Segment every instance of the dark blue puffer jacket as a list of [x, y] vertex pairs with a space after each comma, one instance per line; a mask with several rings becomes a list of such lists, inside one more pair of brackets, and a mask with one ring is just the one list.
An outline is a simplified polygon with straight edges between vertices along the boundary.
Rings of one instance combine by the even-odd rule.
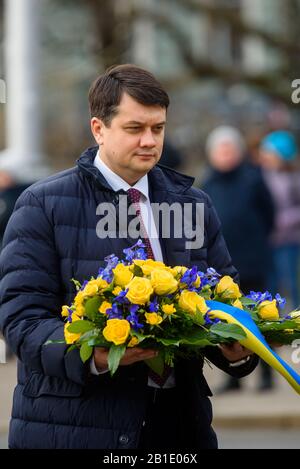
[[[113, 379], [107, 374], [93, 377], [89, 372], [89, 364], [82, 364], [77, 350], [67, 353], [64, 344], [44, 345], [47, 340], [59, 340], [63, 338], [63, 323], [60, 315], [62, 304], [70, 304], [75, 294], [72, 278], [82, 281], [96, 275], [104, 257], [112, 253], [121, 257], [123, 249], [133, 243], [129, 239], [99, 239], [96, 234], [96, 226], [99, 218], [96, 214], [96, 208], [100, 202], [118, 202], [116, 194], [93, 164], [97, 148], [91, 148], [83, 154], [75, 167], [55, 175], [28, 188], [18, 200], [7, 227], [0, 259], [1, 272], [0, 295], [0, 326], [10, 347], [18, 356], [18, 383], [15, 389], [9, 439], [10, 448], [133, 448], [137, 446], [145, 411], [147, 368], [142, 362], [126, 367], [120, 367]], [[211, 265], [224, 274], [236, 275], [220, 232], [220, 225], [210, 201], [204, 193], [191, 187], [193, 179], [157, 166], [149, 172], [150, 199], [156, 202], [205, 202], [205, 239], [202, 249], [186, 251], [184, 239], [161, 240], [165, 263], [172, 265], [197, 265], [202, 271]], [[211, 393], [202, 374], [202, 361], [178, 361], [175, 370], [178, 387], [182, 392], [182, 402], [187, 402], [193, 418], [197, 419], [199, 435], [204, 447], [215, 446], [215, 438], [210, 429], [211, 411], [207, 396]], [[214, 349], [207, 353], [224, 371], [229, 371], [228, 362]], [[243, 375], [252, 370], [248, 366], [238, 374]]]

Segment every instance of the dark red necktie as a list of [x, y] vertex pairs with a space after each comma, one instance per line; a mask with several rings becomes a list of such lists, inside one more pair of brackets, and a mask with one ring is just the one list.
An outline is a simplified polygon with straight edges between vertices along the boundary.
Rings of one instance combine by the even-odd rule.
[[[135, 210], [140, 222], [142, 237], [143, 235], [143, 240], [146, 247], [147, 258], [155, 260], [154, 254], [151, 245], [145, 225], [143, 220], [141, 211], [140, 202], [141, 192], [136, 189], [132, 188], [127, 191], [129, 197], [131, 201], [134, 206]], [[165, 365], [164, 370], [162, 376], [156, 373], [150, 369], [149, 376], [155, 383], [161, 387], [163, 386], [170, 375], [172, 371], [172, 367]]]

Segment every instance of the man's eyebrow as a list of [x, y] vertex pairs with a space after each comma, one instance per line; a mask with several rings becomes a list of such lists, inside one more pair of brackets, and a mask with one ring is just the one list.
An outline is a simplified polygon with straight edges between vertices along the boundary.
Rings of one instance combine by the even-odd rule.
[[[135, 120], [126, 122], [125, 123], [124, 125], [145, 125], [145, 123], [140, 121], [133, 121]], [[154, 126], [166, 125], [166, 121], [160, 121], [162, 122], [155, 123]]]

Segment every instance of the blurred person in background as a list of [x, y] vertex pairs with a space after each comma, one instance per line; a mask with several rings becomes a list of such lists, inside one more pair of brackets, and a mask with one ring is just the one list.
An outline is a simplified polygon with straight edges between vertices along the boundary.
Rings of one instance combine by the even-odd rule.
[[[3, 236], [9, 219], [13, 211], [15, 203], [17, 199], [20, 195], [30, 184], [26, 183], [21, 180], [21, 175], [16, 171], [12, 168], [1, 168], [1, 161], [0, 164], [0, 248], [1, 250]], [[13, 354], [10, 348], [6, 344], [6, 359], [9, 359], [13, 357]], [[2, 336], [0, 332], [0, 337]]]
[[270, 274], [269, 281], [269, 288], [273, 294], [279, 291], [285, 292], [292, 304], [292, 308], [297, 308], [300, 302], [299, 297], [299, 263], [300, 241], [300, 173], [296, 166], [297, 162], [298, 150], [297, 144], [294, 137], [290, 132], [283, 130], [278, 130], [267, 134], [262, 141], [260, 147], [260, 162], [265, 180], [273, 197], [276, 212], [274, 229], [271, 234], [271, 239], [273, 258], [273, 267]]
[[31, 183], [26, 183], [21, 180], [20, 179], [15, 171], [11, 169], [9, 170], [1, 168], [1, 161], [0, 163], [0, 248], [2, 245], [2, 241], [6, 226], [9, 219], [13, 211], [15, 203], [17, 199], [20, 195]]
[[[263, 179], [260, 168], [255, 167], [246, 160], [247, 152], [245, 142], [243, 137], [239, 130], [230, 126], [220, 126], [213, 130], [208, 137], [206, 147], [210, 168], [201, 188], [211, 197], [221, 221], [223, 234], [233, 261], [240, 275], [240, 283], [242, 291], [247, 294], [251, 291], [265, 291], [267, 287], [267, 280], [271, 266], [271, 254], [268, 238], [273, 227], [274, 213], [274, 207], [270, 193]], [[261, 377], [259, 389], [263, 390], [272, 388], [272, 370], [265, 362], [261, 362]], [[241, 381], [229, 376], [219, 392], [237, 389], [241, 388]]]

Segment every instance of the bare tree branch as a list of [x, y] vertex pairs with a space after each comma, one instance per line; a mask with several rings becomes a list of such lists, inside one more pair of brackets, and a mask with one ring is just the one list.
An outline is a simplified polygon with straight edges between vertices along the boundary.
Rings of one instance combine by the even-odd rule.
[[[174, 2], [189, 9], [199, 13], [203, 13], [215, 20], [230, 24], [232, 29], [241, 36], [248, 36], [257, 37], [263, 40], [267, 44], [288, 54], [300, 54], [300, 47], [297, 42], [291, 41], [283, 37], [279, 37], [273, 33], [270, 33], [250, 24], [243, 20], [238, 12], [232, 11], [227, 8], [221, 7], [215, 7], [205, 3], [205, 4], [197, 0], [172, 0], [172, 4], [174, 9]], [[297, 22], [299, 16], [294, 18], [294, 21]]]
[[154, 13], [144, 12], [140, 11], [136, 13], [136, 18], [144, 18], [151, 19], [154, 23], [168, 32], [176, 44], [181, 55], [189, 69], [195, 76], [202, 78], [217, 78], [228, 84], [239, 82], [244, 82], [259, 89], [270, 96], [278, 98], [291, 105], [291, 92], [290, 85], [287, 81], [286, 77], [279, 72], [274, 73], [262, 73], [253, 75], [245, 71], [240, 67], [226, 67], [222, 65], [218, 65], [202, 58], [195, 58], [189, 46], [189, 39], [184, 32], [179, 30], [178, 26], [173, 23], [170, 18]]

